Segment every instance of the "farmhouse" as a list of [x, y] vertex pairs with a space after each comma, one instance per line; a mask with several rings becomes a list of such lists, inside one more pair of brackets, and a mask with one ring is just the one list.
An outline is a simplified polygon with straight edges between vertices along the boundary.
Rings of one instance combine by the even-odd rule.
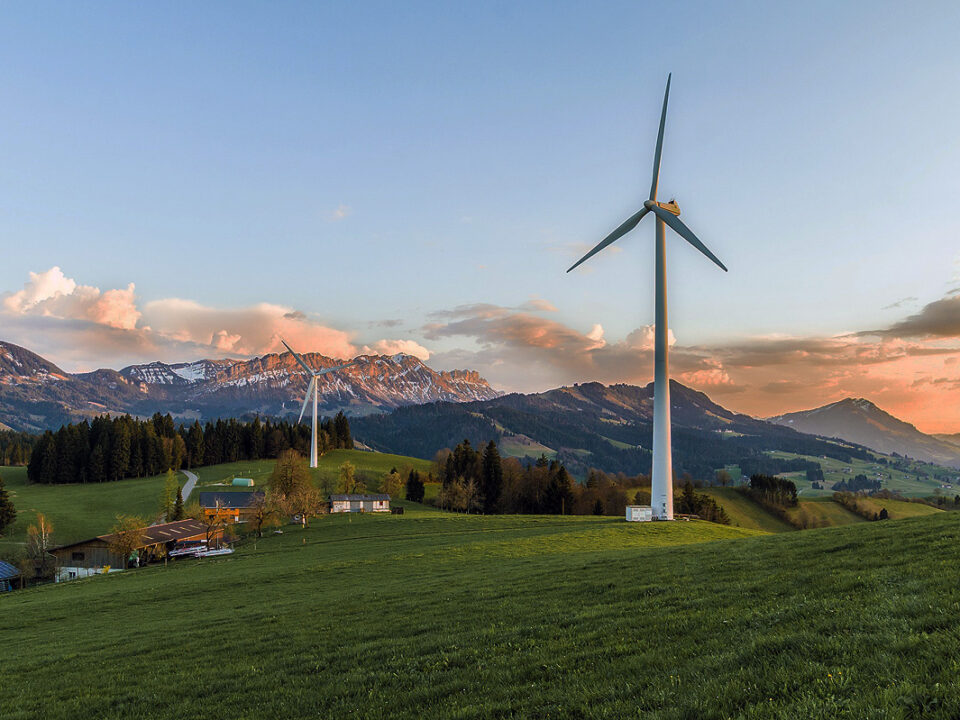
[[111, 546], [116, 537], [111, 533], [57, 548], [52, 551], [57, 560], [57, 581], [76, 579], [102, 573], [106, 571], [126, 569], [131, 560], [145, 563], [162, 556], [178, 542], [207, 539], [206, 526], [198, 520], [188, 519], [143, 528], [135, 549], [135, 555], [125, 558], [117, 554]]
[[240, 491], [225, 491], [221, 492], [199, 492], [199, 504], [208, 518], [217, 518], [234, 523], [245, 522], [250, 519], [255, 504], [263, 500], [265, 496], [261, 491], [252, 492]]
[[330, 496], [330, 513], [385, 512], [390, 512], [390, 496], [386, 494], [363, 495], [359, 494], [336, 494]]

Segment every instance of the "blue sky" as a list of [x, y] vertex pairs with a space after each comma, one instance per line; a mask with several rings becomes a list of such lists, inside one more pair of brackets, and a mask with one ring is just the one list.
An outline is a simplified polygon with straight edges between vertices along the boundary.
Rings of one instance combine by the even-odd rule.
[[[317, 334], [317, 351], [403, 340], [427, 349], [435, 366], [474, 363], [502, 387], [533, 390], [576, 380], [617, 379], [617, 371], [562, 367], [539, 355], [528, 359], [515, 336], [490, 335], [489, 312], [461, 306], [494, 305], [499, 318], [540, 317], [555, 332], [602, 336], [609, 348], [652, 321], [652, 222], [568, 276], [565, 268], [638, 207], [646, 194], [663, 86], [668, 70], [674, 73], [660, 187], [663, 197], [677, 196], [685, 220], [731, 270], [724, 275], [674, 235], [669, 250], [671, 324], [680, 347], [714, 348], [775, 337], [820, 338], [890, 326], [942, 299], [960, 282], [958, 101], [960, 5], [928, 3], [920, 10], [897, 3], [708, 4], [572, 3], [282, 3], [53, 4], [0, 6], [0, 243], [0, 293], [14, 294], [35, 274], [57, 267], [80, 286], [133, 290], [142, 318], [123, 327], [177, 336], [176, 327], [147, 325], [159, 317], [178, 322], [164, 300], [190, 300], [208, 318], [178, 346], [93, 344], [81, 353], [77, 323], [92, 319], [36, 304], [36, 327], [9, 306], [0, 319], [0, 336], [42, 351], [66, 367], [114, 366], [150, 355], [208, 354], [217, 314], [266, 303], [304, 314], [311, 323], [345, 334], [328, 348]], [[744, 381], [738, 398], [748, 410], [761, 385]], [[237, 342], [234, 349], [262, 352], [273, 342]], [[73, 323], [58, 342], [49, 316]], [[475, 322], [451, 329], [451, 309]]]

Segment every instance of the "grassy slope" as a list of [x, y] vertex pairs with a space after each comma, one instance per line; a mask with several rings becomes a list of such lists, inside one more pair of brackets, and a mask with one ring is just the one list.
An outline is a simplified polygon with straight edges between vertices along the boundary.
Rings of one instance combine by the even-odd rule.
[[55, 540], [59, 543], [67, 543], [92, 537], [107, 532], [119, 513], [142, 515], [148, 517], [157, 514], [165, 476], [127, 480], [111, 483], [76, 485], [30, 485], [26, 479], [26, 468], [0, 467], [0, 473], [12, 497], [18, 516], [14, 526], [0, 538], [0, 550], [25, 541], [27, 527], [35, 521], [37, 512], [43, 512], [53, 524]]
[[810, 518], [814, 520], [814, 526], [831, 527], [847, 525], [866, 522], [866, 519], [848, 510], [841, 505], [835, 502], [829, 497], [812, 500], [800, 500], [797, 508], [787, 511], [792, 515], [796, 516], [803, 512]]
[[[916, 476], [890, 467], [857, 459], [853, 459], [850, 463], [843, 463], [837, 459], [800, 455], [776, 451], [768, 453], [772, 456], [790, 459], [800, 458], [820, 463], [825, 476], [825, 490], [814, 490], [803, 472], [781, 474], [781, 476], [793, 480], [802, 496], [828, 496], [832, 494], [831, 486], [841, 480], [849, 480], [858, 474], [863, 474], [873, 479], [879, 472], [885, 476], [882, 482], [884, 488], [899, 492], [908, 496], [927, 496], [933, 494], [934, 490], [939, 487], [939, 482], [932, 479], [917, 480]], [[850, 473], [845, 473], [843, 469], [849, 469]]]
[[[0, 473], [12, 495], [19, 516], [13, 528], [0, 538], [0, 550], [25, 541], [27, 526], [34, 522], [37, 512], [44, 512], [53, 523], [56, 543], [63, 544], [85, 539], [108, 532], [119, 513], [141, 515], [153, 519], [158, 513], [165, 475], [100, 484], [39, 486], [26, 483], [26, 468], [0, 467]], [[315, 475], [337, 476], [340, 464], [348, 460], [370, 477], [378, 479], [394, 466], [399, 469], [413, 467], [425, 472], [430, 470], [430, 462], [408, 457], [358, 451], [336, 450], [320, 457]], [[258, 485], [265, 483], [273, 469], [273, 459], [217, 465], [197, 469], [198, 487], [230, 480], [234, 477], [253, 477]], [[177, 476], [182, 486], [186, 479], [182, 473]]]
[[887, 508], [890, 519], [894, 520], [912, 517], [925, 516], [936, 514], [944, 512], [943, 510], [925, 504], [894, 500], [889, 500], [877, 498], [860, 498], [861, 502], [878, 513], [883, 508]]
[[412, 512], [400, 517], [324, 518], [304, 533], [292, 529], [228, 558], [181, 563], [0, 597], [0, 632], [6, 658], [0, 701], [6, 717], [190, 718], [210, 715], [240, 718], [287, 717], [425, 718], [549, 717], [665, 718], [956, 717], [960, 712], [960, 591], [953, 570], [960, 561], [960, 514], [688, 545], [681, 544], [748, 533], [703, 523], [633, 525], [603, 518], [461, 517]]
[[696, 490], [714, 498], [723, 507], [730, 519], [733, 526], [776, 533], [795, 530], [792, 526], [768, 512], [762, 507], [755, 503], [733, 488], [721, 488], [713, 487]]

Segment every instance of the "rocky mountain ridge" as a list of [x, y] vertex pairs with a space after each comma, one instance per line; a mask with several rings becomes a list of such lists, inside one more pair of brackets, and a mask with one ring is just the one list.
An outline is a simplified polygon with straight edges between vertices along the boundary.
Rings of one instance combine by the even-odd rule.
[[[119, 371], [104, 369], [74, 375], [24, 348], [0, 340], [0, 421], [14, 429], [35, 430], [58, 427], [64, 422], [107, 412], [146, 415], [159, 411], [187, 420], [258, 414], [276, 416], [299, 414], [309, 378], [290, 353], [272, 354], [245, 360], [205, 360], [172, 364], [157, 362], [125, 367]], [[357, 364], [318, 379], [320, 413], [333, 414], [340, 410], [356, 416], [409, 405], [439, 401], [460, 402], [490, 399], [500, 395], [477, 372], [468, 370], [436, 371], [414, 356], [399, 354], [390, 356], [366, 355], [355, 358]], [[315, 352], [303, 356], [309, 366], [319, 370], [339, 362]]]

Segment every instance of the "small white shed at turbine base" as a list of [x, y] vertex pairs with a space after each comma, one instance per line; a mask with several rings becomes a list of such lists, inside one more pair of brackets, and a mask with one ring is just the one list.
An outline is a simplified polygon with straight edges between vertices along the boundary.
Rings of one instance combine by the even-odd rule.
[[647, 522], [653, 520], [653, 510], [651, 506], [645, 506], [631, 505], [626, 507], [626, 521], [631, 522]]
[[330, 498], [330, 513], [357, 512], [390, 512], [390, 496], [386, 494], [332, 494]]

